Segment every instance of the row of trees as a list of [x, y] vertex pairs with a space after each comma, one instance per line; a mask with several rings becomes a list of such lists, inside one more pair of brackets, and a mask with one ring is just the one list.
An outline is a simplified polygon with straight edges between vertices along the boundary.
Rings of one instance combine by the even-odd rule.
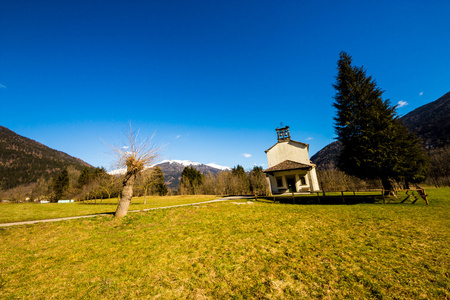
[[230, 171], [221, 171], [215, 175], [211, 173], [205, 175], [191, 166], [184, 167], [182, 174], [178, 193], [184, 195], [206, 194], [217, 195], [245, 195], [249, 194], [260, 195], [267, 195], [269, 188], [266, 179], [266, 177], [261, 167], [255, 166], [248, 174], [242, 166], [238, 165]]
[[[123, 176], [109, 175], [104, 168], [93, 168], [85, 167], [81, 172], [73, 167], [68, 167], [55, 176], [49, 179], [41, 178], [35, 183], [10, 189], [2, 198], [21, 201], [26, 198], [30, 201], [43, 199], [55, 202], [62, 199], [67, 199], [88, 200], [93, 199], [102, 201], [102, 199], [120, 197], [123, 186]], [[133, 185], [135, 196], [145, 196], [145, 201], [147, 195], [165, 195], [169, 192], [164, 182], [164, 174], [158, 166], [150, 169], [146, 169], [139, 173]]]
[[[120, 198], [123, 188], [124, 176], [110, 175], [105, 172], [98, 176], [94, 171], [94, 174], [88, 175], [89, 180], [85, 180], [86, 175], [82, 175], [78, 181], [79, 185], [82, 189], [82, 193], [75, 196], [75, 198], [88, 200], [89, 199], [99, 199], [116, 197]], [[146, 195], [166, 195], [168, 191], [164, 181], [164, 175], [159, 167], [155, 167], [153, 168], [145, 169], [137, 175], [135, 181], [133, 182], [134, 196], [144, 196], [144, 201], [146, 204]]]

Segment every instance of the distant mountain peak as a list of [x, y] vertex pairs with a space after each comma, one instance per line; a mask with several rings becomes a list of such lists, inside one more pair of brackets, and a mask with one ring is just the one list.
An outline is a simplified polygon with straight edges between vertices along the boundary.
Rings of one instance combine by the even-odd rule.
[[[185, 167], [190, 166], [196, 167], [204, 166], [223, 171], [231, 170], [231, 168], [226, 166], [222, 166], [214, 163], [205, 164], [197, 162], [193, 162], [189, 160], [164, 160], [147, 167], [145, 168], [151, 168], [165, 164], [176, 164], [181, 165]], [[122, 168], [120, 169], [116, 169], [108, 172], [109, 174], [114, 175], [125, 174], [126, 170], [126, 168]]]
[[205, 164], [197, 162], [193, 162], [189, 160], [164, 160], [160, 162], [153, 165], [152, 167], [158, 165], [165, 164], [163, 163], [176, 164], [180, 164], [186, 167], [187, 166], [207, 166], [215, 169], [224, 170], [231, 170], [231, 168], [226, 166], [222, 166], [214, 163], [211, 163]]
[[180, 164], [184, 166], [195, 166], [202, 165], [202, 164], [197, 162], [193, 162], [189, 160], [164, 160], [160, 162], [153, 165], [154, 166], [165, 163], [169, 163], [172, 164], [176, 163]]
[[[211, 174], [216, 174], [222, 171], [228, 171], [232, 169], [229, 167], [223, 166], [213, 163], [205, 164], [197, 162], [193, 162], [189, 160], [164, 160], [147, 167], [150, 168], [157, 166], [160, 167], [165, 177], [165, 182], [167, 186], [173, 190], [178, 189], [181, 176], [183, 169], [188, 166], [191, 166], [198, 170], [204, 174], [213, 173]], [[114, 175], [118, 175], [125, 174], [126, 170], [124, 167], [123, 169], [119, 169], [108, 172], [109, 174]]]

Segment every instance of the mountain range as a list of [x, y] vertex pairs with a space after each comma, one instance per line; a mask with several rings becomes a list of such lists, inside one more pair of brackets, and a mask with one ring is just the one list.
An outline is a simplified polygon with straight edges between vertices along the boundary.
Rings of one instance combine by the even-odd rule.
[[[204, 164], [187, 160], [164, 160], [148, 167], [151, 168], [157, 166], [161, 169], [164, 175], [165, 179], [165, 183], [167, 187], [173, 190], [177, 190], [181, 179], [181, 175], [183, 170], [186, 166], [191, 166], [198, 170], [204, 174], [216, 174], [221, 171], [227, 171], [232, 169], [226, 166], [222, 166], [212, 163], [208, 164]], [[108, 172], [112, 175], [124, 174], [127, 169], [118, 169]]]
[[[422, 139], [424, 146], [428, 149], [441, 148], [450, 144], [450, 91], [435, 101], [424, 105], [416, 109], [401, 117], [400, 119], [410, 131], [416, 133], [418, 137]], [[311, 157], [311, 161], [316, 164], [319, 168], [324, 169], [336, 166], [337, 157], [341, 149], [341, 145], [339, 141], [334, 141], [326, 146]]]

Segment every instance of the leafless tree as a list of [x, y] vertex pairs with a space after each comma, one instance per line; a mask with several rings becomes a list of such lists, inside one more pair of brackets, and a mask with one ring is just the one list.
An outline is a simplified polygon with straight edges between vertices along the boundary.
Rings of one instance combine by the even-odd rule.
[[126, 168], [126, 172], [123, 179], [122, 184], [123, 184], [122, 195], [115, 213], [115, 217], [122, 217], [126, 215], [133, 195], [133, 185], [137, 175], [147, 166], [151, 165], [158, 156], [158, 149], [152, 142], [153, 135], [149, 138], [143, 138], [139, 136], [139, 130], [133, 131], [131, 124], [128, 130], [125, 134], [125, 139], [124, 143], [121, 147], [113, 146], [112, 148], [116, 158], [116, 166], [120, 168]]
[[120, 182], [119, 177], [115, 175], [113, 175], [105, 174], [99, 178], [99, 183], [101, 190], [107, 194], [108, 195], [108, 199], [111, 199], [111, 195], [114, 193], [118, 193]]
[[154, 183], [155, 178], [154, 174], [153, 169], [147, 169], [143, 171], [142, 171], [140, 176], [138, 178], [138, 187], [142, 189], [144, 196], [144, 204], [146, 204], [146, 199], [149, 190]]
[[255, 166], [249, 175], [250, 184], [252, 191], [255, 196], [256, 200], [259, 194], [260, 195], [264, 196], [268, 194], [269, 187], [266, 179], [266, 175], [263, 172], [263, 171], [262, 167], [256, 166]]

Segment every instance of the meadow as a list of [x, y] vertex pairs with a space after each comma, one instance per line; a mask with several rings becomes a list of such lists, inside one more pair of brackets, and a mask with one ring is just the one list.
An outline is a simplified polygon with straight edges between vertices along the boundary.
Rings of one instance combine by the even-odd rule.
[[[36, 203], [4, 204], [0, 204], [0, 223], [18, 222], [23, 221], [48, 219], [97, 214], [110, 213], [114, 213], [117, 207], [118, 201], [117, 197], [112, 199], [92, 200], [83, 202], [65, 203], [50, 203], [42, 204]], [[191, 196], [188, 195], [184, 196], [147, 196], [144, 203], [144, 197], [133, 197], [129, 210], [140, 210], [159, 207], [181, 205], [211, 200], [220, 198], [216, 196], [204, 195]]]
[[430, 206], [421, 201], [414, 204], [299, 205], [272, 203], [268, 201], [232, 201], [133, 213], [121, 219], [115, 219], [109, 215], [94, 218], [0, 228], [0, 299], [262, 299], [297, 299], [301, 298], [328, 299], [450, 299], [450, 188], [428, 190]]

